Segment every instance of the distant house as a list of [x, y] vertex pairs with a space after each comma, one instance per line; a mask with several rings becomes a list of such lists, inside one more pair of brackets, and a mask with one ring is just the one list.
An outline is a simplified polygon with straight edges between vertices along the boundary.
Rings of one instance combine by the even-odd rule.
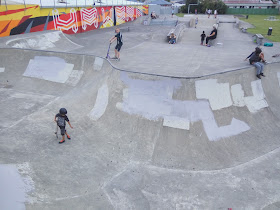
[[224, 3], [230, 8], [238, 8], [255, 9], [263, 9], [278, 8], [277, 1], [274, 2], [269, 0], [265, 1], [259, 0], [223, 0]]
[[153, 1], [149, 1], [148, 4], [151, 5], [151, 4], [154, 5], [168, 6], [172, 6], [172, 3], [169, 2], [164, 0], [155, 0]]

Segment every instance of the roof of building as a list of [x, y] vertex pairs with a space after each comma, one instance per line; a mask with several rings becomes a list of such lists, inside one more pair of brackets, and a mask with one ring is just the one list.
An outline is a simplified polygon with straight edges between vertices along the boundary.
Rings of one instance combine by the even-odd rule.
[[223, 2], [226, 4], [273, 4], [273, 2], [272, 1], [268, 1], [252, 0], [224, 0]]
[[148, 4], [152, 4], [163, 5], [171, 5], [173, 4], [164, 0], [156, 0], [151, 2]]

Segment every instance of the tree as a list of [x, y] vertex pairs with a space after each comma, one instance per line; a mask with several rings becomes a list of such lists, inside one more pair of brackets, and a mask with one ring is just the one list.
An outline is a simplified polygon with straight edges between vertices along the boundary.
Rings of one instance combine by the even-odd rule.
[[[195, 12], [195, 9], [197, 9], [198, 13], [205, 13], [206, 9], [215, 10], [217, 10], [218, 14], [225, 14], [227, 9], [227, 7], [223, 1], [219, 0], [215, 1], [216, 0], [202, 0], [200, 1], [199, 1], [197, 6], [194, 5], [190, 7], [190, 12], [193, 13]], [[197, 0], [186, 0], [186, 5], [182, 6], [181, 8], [181, 12], [186, 13], [188, 12], [188, 8], [189, 4], [196, 4], [197, 2]]]

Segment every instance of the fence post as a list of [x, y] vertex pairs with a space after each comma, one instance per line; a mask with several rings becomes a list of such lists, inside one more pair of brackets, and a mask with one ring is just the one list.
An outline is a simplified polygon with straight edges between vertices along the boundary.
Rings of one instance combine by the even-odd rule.
[[7, 5], [6, 0], [5, 0], [6, 12], [8, 10], [7, 7]]
[[25, 0], [23, 0], [25, 8], [26, 11], [26, 5]]

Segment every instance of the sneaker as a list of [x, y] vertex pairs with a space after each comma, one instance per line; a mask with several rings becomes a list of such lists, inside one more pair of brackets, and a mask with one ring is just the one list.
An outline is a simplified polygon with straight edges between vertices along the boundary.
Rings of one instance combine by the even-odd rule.
[[117, 61], [120, 61], [120, 58], [117, 58]]
[[256, 75], [257, 77], [257, 78], [261, 79], [260, 75]]
[[262, 73], [259, 74], [264, 77], [266, 76]]
[[118, 59], [116, 56], [111, 59]]
[[71, 137], [68, 135], [67, 134], [67, 139], [70, 140], [71, 140]]
[[62, 140], [58, 143], [61, 144], [65, 142], [65, 140]]

